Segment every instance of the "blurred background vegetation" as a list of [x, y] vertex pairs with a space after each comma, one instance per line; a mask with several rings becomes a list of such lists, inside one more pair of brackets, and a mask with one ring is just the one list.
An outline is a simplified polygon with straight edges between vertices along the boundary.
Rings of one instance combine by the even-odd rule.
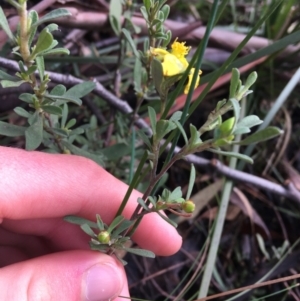
[[[255, 32], [233, 62], [227, 65], [229, 71], [234, 65], [240, 69], [242, 80], [254, 69], [258, 74], [258, 80], [253, 88], [254, 92], [247, 98], [245, 109], [248, 113], [257, 114], [263, 121], [272, 108], [276, 108], [269, 123], [284, 130], [284, 134], [278, 138], [256, 145], [253, 150], [242, 148], [240, 152], [248, 152], [255, 160], [254, 165], [238, 165], [246, 174], [245, 180], [234, 182], [221, 239], [217, 246], [218, 252], [210, 284], [209, 295], [256, 283], [263, 277], [267, 280], [300, 273], [300, 248], [297, 244], [300, 232], [300, 200], [272, 192], [272, 183], [281, 185], [286, 190], [300, 191], [300, 117], [300, 83], [297, 71], [300, 65], [300, 0], [229, 0], [218, 3], [223, 6], [208, 42], [201, 68], [203, 72], [200, 85], [195, 92], [194, 101], [245, 37], [256, 25], [259, 19], [277, 3], [277, 7], [271, 15]], [[53, 8], [64, 7], [72, 13], [72, 17], [55, 21], [61, 29], [53, 34], [61, 45], [70, 50], [70, 57], [46, 57], [46, 69], [65, 75], [69, 74], [85, 80], [95, 79], [122, 101], [116, 105], [107, 98], [92, 94], [84, 98], [82, 107], [70, 106], [69, 117], [77, 119], [78, 135], [74, 135], [74, 143], [80, 150], [99, 156], [102, 165], [110, 172], [128, 184], [143, 153], [143, 147], [131, 126], [133, 118], [125, 103], [135, 110], [137, 102], [133, 84], [133, 71], [135, 58], [128, 44], [115, 35], [108, 20], [109, 12], [114, 9], [112, 1], [98, 0], [40, 1], [28, 0], [28, 7], [36, 9], [41, 16]], [[217, 214], [225, 178], [213, 168], [199, 164], [192, 199], [197, 205], [197, 213], [190, 219], [178, 219], [178, 229], [183, 238], [183, 245], [181, 251], [168, 258], [146, 259], [127, 255], [127, 269], [132, 297], [148, 300], [192, 300], [197, 298], [206, 261], [212, 230], [218, 222]], [[210, 17], [213, 1], [209, 0], [190, 1], [170, 0], [171, 13], [164, 26], [172, 31], [173, 40], [177, 37], [195, 50], [203, 37]], [[215, 300], [300, 300], [300, 290], [296, 287], [289, 289], [295, 282], [283, 282], [256, 289], [236, 298], [222, 297]], [[219, 100], [228, 97], [230, 74], [222, 73], [203, 100], [190, 117], [187, 123], [192, 122], [198, 129]], [[19, 93], [28, 91], [27, 85], [16, 88], [0, 89], [0, 120], [20, 125], [25, 121], [12, 110], [17, 106], [26, 106], [18, 98]], [[172, 167], [161, 184], [161, 189], [167, 187], [172, 190], [180, 185], [186, 191], [189, 177], [189, 164], [181, 160]], [[136, 26], [133, 38], [141, 49], [147, 32], [139, 10], [142, 1], [124, 1], [123, 6], [131, 15], [132, 24]], [[15, 59], [4, 33], [0, 32], [1, 57]], [[0, 136], [0, 145], [24, 148], [24, 139]], [[147, 123], [147, 106], [158, 107], [157, 99], [153, 97], [145, 100], [137, 112]], [[13, 28], [17, 26], [16, 10], [1, 0], [1, 5]], [[269, 181], [271, 187], [266, 189], [251, 182], [246, 176], [253, 175]], [[186, 95], [178, 97], [172, 110], [181, 110], [185, 103]], [[227, 159], [207, 153], [200, 153], [201, 157], [210, 160], [214, 158], [227, 165]], [[143, 191], [147, 184], [147, 175], [138, 188]], [[165, 157], [164, 153], [161, 158], [161, 165]]]

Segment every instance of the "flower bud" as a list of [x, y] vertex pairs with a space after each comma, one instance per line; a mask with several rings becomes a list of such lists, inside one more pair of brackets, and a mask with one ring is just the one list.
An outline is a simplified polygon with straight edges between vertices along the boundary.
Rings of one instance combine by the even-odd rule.
[[192, 200], [188, 200], [184, 202], [181, 205], [182, 210], [186, 212], [187, 213], [193, 213], [195, 209], [195, 204]]
[[110, 239], [110, 233], [106, 231], [101, 231], [98, 235], [97, 237], [100, 243], [106, 244], [109, 243]]
[[225, 121], [220, 125], [219, 130], [221, 133], [222, 137], [225, 137], [231, 134], [233, 127], [235, 123], [235, 117], [232, 117], [230, 118]]

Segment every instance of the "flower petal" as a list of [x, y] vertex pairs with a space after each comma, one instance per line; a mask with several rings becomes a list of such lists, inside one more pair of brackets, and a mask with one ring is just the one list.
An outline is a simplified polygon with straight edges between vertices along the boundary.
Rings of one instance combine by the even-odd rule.
[[[184, 90], [184, 94], [188, 94], [188, 92], [189, 92], [192, 80], [195, 70], [195, 68], [192, 68], [189, 75], [188, 76], [188, 81], [187, 85], [186, 85]], [[200, 80], [200, 76], [202, 73], [202, 72], [200, 69], [198, 75], [196, 82], [194, 89], [195, 89], [199, 86]]]
[[177, 75], [184, 72], [186, 69], [186, 68], [179, 59], [175, 56], [169, 53], [165, 55], [164, 60], [162, 63], [163, 68], [163, 72], [164, 76], [172, 76]]

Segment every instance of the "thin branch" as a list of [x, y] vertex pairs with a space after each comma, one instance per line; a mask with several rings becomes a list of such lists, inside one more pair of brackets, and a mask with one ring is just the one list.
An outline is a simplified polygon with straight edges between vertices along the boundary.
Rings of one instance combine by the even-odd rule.
[[[99, 96], [104, 99], [107, 103], [123, 113], [128, 114], [132, 114], [133, 110], [126, 101], [120, 99], [110, 92], [99, 82], [95, 81], [96, 86], [93, 93]], [[59, 73], [47, 71], [52, 82], [54, 82], [63, 84], [70, 87], [83, 82], [85, 81], [75, 77], [71, 75], [64, 75]], [[0, 57], [0, 66], [17, 72], [19, 69], [17, 62]], [[147, 133], [150, 135], [151, 131], [147, 123], [141, 118], [136, 118], [135, 124], [140, 128], [147, 129]], [[38, 75], [38, 72], [35, 73]]]

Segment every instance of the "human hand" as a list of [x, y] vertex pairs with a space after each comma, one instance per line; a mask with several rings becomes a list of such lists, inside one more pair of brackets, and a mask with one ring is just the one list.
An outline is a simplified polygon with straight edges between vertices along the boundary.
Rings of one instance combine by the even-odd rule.
[[[31, 152], [10, 148], [0, 147], [0, 268], [0, 300], [19, 301], [45, 300], [50, 301], [62, 300], [66, 301], [87, 300], [93, 301], [108, 300], [128, 300], [117, 296], [129, 296], [127, 281], [123, 266], [111, 256], [94, 251], [89, 250], [88, 237], [76, 226], [63, 221], [63, 217], [67, 215], [75, 215], [94, 220], [96, 213], [100, 214], [105, 223], [109, 223], [113, 218], [127, 190], [127, 186], [115, 178], [90, 160], [78, 156], [45, 154], [40, 152]], [[140, 247], [154, 252], [158, 255], [170, 255], [177, 252], [181, 245], [181, 238], [174, 228], [161, 219], [157, 214], [151, 213], [144, 217], [133, 237]], [[136, 191], [131, 194], [130, 200], [124, 212], [125, 217], [130, 217], [137, 204], [137, 197], [141, 195]]]

